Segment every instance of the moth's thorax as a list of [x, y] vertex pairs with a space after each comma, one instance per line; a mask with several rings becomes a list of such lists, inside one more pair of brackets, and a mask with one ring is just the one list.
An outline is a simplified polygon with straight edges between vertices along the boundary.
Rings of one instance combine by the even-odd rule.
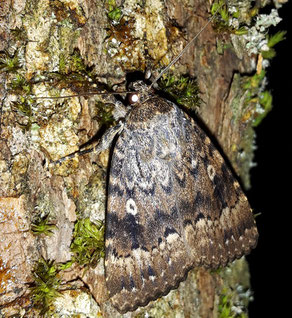
[[167, 102], [164, 98], [158, 97], [150, 96], [146, 101], [135, 104], [130, 112], [128, 119], [128, 123], [141, 122], [150, 122], [156, 117], [170, 112], [173, 111], [173, 107], [171, 103]]
[[132, 109], [130, 112], [128, 120], [130, 122], [148, 122], [152, 120], [156, 116], [167, 113], [173, 110], [173, 106], [169, 102], [162, 98], [157, 96], [152, 88], [148, 88], [150, 87], [142, 81], [136, 81], [131, 84], [131, 87], [136, 91], [132, 94], [136, 94], [138, 98], [137, 102], [132, 102]]

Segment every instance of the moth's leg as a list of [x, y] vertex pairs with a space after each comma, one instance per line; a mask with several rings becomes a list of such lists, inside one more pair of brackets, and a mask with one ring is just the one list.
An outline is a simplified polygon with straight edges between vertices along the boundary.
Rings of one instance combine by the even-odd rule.
[[124, 127], [124, 122], [122, 121], [120, 121], [117, 125], [108, 129], [104, 134], [100, 140], [94, 148], [92, 148], [94, 152], [98, 153], [104, 150], [109, 148], [113, 141], [114, 137], [118, 134], [120, 134]]
[[115, 107], [112, 113], [113, 114], [113, 118], [117, 121], [123, 118], [125, 118], [130, 109], [127, 107], [121, 102], [116, 100], [114, 103]]
[[59, 159], [55, 161], [51, 162], [51, 164], [59, 164], [66, 160], [74, 158], [79, 156], [82, 155], [93, 152], [97, 153], [97, 154], [104, 150], [109, 148], [115, 136], [120, 133], [123, 129], [124, 128], [124, 124], [123, 122], [119, 122], [116, 126], [109, 128], [104, 134], [98, 143], [94, 146], [90, 148], [83, 150], [79, 150], [73, 153]]

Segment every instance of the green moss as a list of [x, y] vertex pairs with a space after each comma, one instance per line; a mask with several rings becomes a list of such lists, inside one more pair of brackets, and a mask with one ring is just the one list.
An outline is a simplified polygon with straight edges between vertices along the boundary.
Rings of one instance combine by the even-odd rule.
[[81, 56], [79, 51], [75, 49], [73, 53], [74, 54], [68, 55], [70, 56], [61, 53], [59, 59], [59, 72], [62, 74], [66, 74], [75, 73], [84, 74], [88, 75], [90, 72], [85, 65], [84, 61]]
[[117, 23], [118, 22], [119, 22], [122, 16], [122, 12], [120, 8], [118, 6], [117, 8], [116, 1], [114, 0], [109, 0], [107, 1], [108, 11], [108, 15], [109, 19]]
[[80, 72], [84, 72], [89, 73], [88, 70], [85, 65], [84, 61], [81, 56], [79, 51], [75, 50], [74, 49], [74, 54], [72, 55], [70, 59], [71, 65], [71, 69], [74, 71]]
[[263, 91], [259, 96], [258, 100], [261, 107], [260, 111], [258, 111], [253, 122], [253, 126], [255, 127], [259, 125], [261, 122], [271, 110], [272, 108], [272, 96], [270, 92], [268, 91]]
[[234, 318], [239, 316], [237, 314], [236, 317], [232, 311], [232, 299], [230, 295], [229, 296], [225, 290], [224, 290], [220, 297], [220, 299], [218, 309], [218, 313], [219, 313], [218, 317], [221, 318]]
[[241, 16], [238, 10], [230, 14], [228, 10], [228, 6], [224, 0], [218, 0], [213, 3], [213, 4], [211, 8], [211, 14], [213, 15], [217, 15], [216, 19], [214, 23], [215, 24], [215, 28], [220, 32], [228, 32], [233, 33], [237, 35], [241, 35], [246, 34], [249, 30], [245, 27], [247, 26], [240, 25], [236, 28], [231, 25], [230, 23], [230, 19], [235, 18], [233, 19], [237, 19]]
[[284, 40], [285, 40], [286, 31], [280, 31], [276, 33], [277, 34], [267, 36], [267, 45], [269, 48], [269, 50], [267, 51], [261, 51], [263, 58], [268, 59], [270, 59], [276, 56], [276, 52], [274, 48], [275, 45], [280, 42]]
[[264, 81], [266, 73], [263, 69], [262, 71], [251, 76], [247, 76], [242, 78], [242, 87], [245, 92], [245, 96], [244, 107], [245, 111], [243, 113], [241, 120], [244, 122], [252, 120], [252, 126], [257, 127], [270, 111], [272, 108], [272, 97], [271, 93], [263, 88], [265, 86]]
[[178, 77], [173, 75], [166, 75], [159, 81], [159, 85], [161, 89], [170, 95], [175, 101], [177, 103], [191, 110], [195, 110], [200, 105], [201, 101], [199, 94], [199, 88], [196, 79], [191, 78], [187, 76], [182, 76]]
[[20, 97], [20, 101], [18, 102], [14, 102], [13, 105], [14, 110], [18, 111], [19, 112], [24, 116], [31, 117], [32, 115], [32, 111], [31, 104], [30, 100], [23, 97]]
[[53, 97], [59, 97], [61, 89], [69, 89], [73, 92], [69, 94], [71, 95], [75, 94], [86, 95], [92, 94], [96, 91], [98, 95], [102, 90], [108, 90], [107, 86], [104, 84], [98, 83], [96, 77], [93, 73], [91, 67], [86, 66], [84, 61], [80, 54], [79, 50], [75, 49], [73, 53], [69, 55], [61, 53], [59, 57], [59, 73], [55, 72], [47, 73], [45, 81], [50, 83], [50, 89], [51, 93], [46, 95]]
[[19, 95], [21, 95], [23, 98], [24, 96], [25, 95], [29, 95], [31, 92], [32, 84], [25, 79], [21, 74], [15, 74], [14, 78], [8, 84], [9, 87], [12, 93]]
[[54, 261], [48, 261], [43, 258], [40, 258], [34, 269], [33, 274], [34, 278], [34, 282], [32, 285], [30, 294], [32, 298], [35, 307], [40, 309], [40, 314], [43, 315], [51, 310], [51, 308], [55, 299], [60, 296], [59, 289], [60, 284], [60, 280], [57, 267], [54, 263]]
[[224, 293], [220, 296], [220, 300], [218, 308], [219, 318], [227, 318], [232, 317], [231, 312], [231, 305], [229, 297]]
[[31, 225], [31, 231], [32, 231], [34, 235], [40, 235], [42, 234], [47, 235], [49, 236], [53, 234], [54, 229], [58, 228], [56, 226], [56, 225], [50, 223], [49, 220], [49, 214], [44, 217], [38, 217]]
[[21, 122], [23, 123], [17, 122], [20, 127], [26, 131], [30, 129], [32, 124], [33, 119], [33, 115], [32, 106], [35, 101], [35, 100], [31, 98], [26, 98], [25, 96], [21, 96], [20, 95], [19, 100], [20, 101], [12, 102], [12, 110], [21, 116], [25, 118], [25, 119], [24, 123], [21, 119]]
[[60, 54], [59, 61], [59, 72], [62, 74], [66, 73], [67, 67], [67, 65], [66, 60], [67, 60], [64, 54]]
[[220, 297], [218, 308], [218, 318], [246, 318], [248, 317], [246, 313], [240, 310], [242, 309], [237, 305], [233, 304], [233, 300], [232, 293], [230, 293], [227, 289], [223, 289], [221, 294]]
[[74, 261], [73, 260], [71, 261], [65, 262], [67, 263], [58, 264], [58, 269], [61, 271], [68, 269], [73, 265]]
[[285, 36], [287, 32], [285, 31], [280, 31], [275, 34], [271, 36], [268, 36], [268, 45], [270, 48], [275, 46], [278, 43], [286, 39]]
[[244, 90], [250, 90], [250, 96], [254, 95], [253, 94], [253, 90], [257, 90], [260, 86], [260, 85], [266, 74], [264, 70], [263, 70], [259, 73], [257, 73], [251, 76], [245, 78], [245, 79], [242, 86]]
[[20, 61], [18, 55], [18, 51], [16, 51], [16, 53], [12, 56], [11, 56], [6, 52], [1, 53], [0, 58], [0, 73], [5, 72], [13, 72], [21, 67], [20, 65]]
[[122, 16], [122, 12], [120, 8], [117, 7], [115, 8], [108, 13], [108, 16], [111, 20], [118, 21], [120, 20]]
[[15, 41], [29, 41], [26, 31], [24, 28], [20, 28], [16, 27], [15, 29], [11, 30], [10, 29], [11, 34]]
[[217, 0], [219, 1], [215, 1], [211, 8], [211, 14], [213, 15], [217, 13], [220, 15], [221, 19], [227, 23], [228, 23], [229, 19], [229, 15], [227, 6], [224, 0]]
[[104, 225], [101, 221], [97, 224], [91, 222], [89, 218], [84, 218], [86, 219], [81, 219], [76, 222], [73, 235], [73, 241], [71, 245], [71, 249], [74, 254], [74, 260], [81, 265], [94, 265], [98, 262], [101, 257], [104, 257]]
[[250, 289], [250, 279], [248, 269], [248, 265], [245, 259], [242, 258], [231, 263], [226, 267], [221, 269], [223, 270], [219, 274], [222, 280], [222, 285], [218, 300], [218, 305], [217, 309], [219, 318], [247, 318], [248, 306], [250, 301], [253, 299], [251, 290]]
[[225, 50], [230, 49], [234, 48], [233, 47], [231, 43], [225, 43], [219, 39], [217, 39], [216, 45], [217, 53], [221, 55], [223, 55]]
[[97, 114], [97, 118], [99, 123], [102, 125], [110, 126], [114, 121], [114, 119], [112, 113], [114, 109], [114, 105], [112, 104], [107, 104], [100, 102], [96, 102]]

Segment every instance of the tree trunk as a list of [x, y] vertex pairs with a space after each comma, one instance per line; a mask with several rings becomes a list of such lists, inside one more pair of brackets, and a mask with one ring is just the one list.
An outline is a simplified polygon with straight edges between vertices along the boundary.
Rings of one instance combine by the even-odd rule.
[[[119, 84], [119, 91], [124, 89], [127, 74], [152, 68], [154, 76], [177, 55], [191, 38], [201, 30], [210, 16], [210, 3], [198, 0], [178, 1], [128, 1], [76, 1], [22, 0], [15, 2], [7, 0], [0, 9], [1, 33], [0, 41], [1, 59], [1, 72], [0, 209], [0, 312], [5, 318], [15, 315], [34, 317], [45, 314], [58, 316], [79, 314], [88, 317], [118, 317], [122, 316], [110, 305], [105, 286], [103, 259], [89, 266], [73, 265], [64, 271], [56, 266], [61, 283], [51, 288], [60, 292], [63, 297], [51, 297], [43, 306], [46, 310], [42, 311], [29, 284], [36, 287], [36, 262], [41, 259], [54, 260], [56, 264], [69, 262], [73, 257], [70, 248], [75, 221], [88, 218], [95, 223], [105, 218], [106, 178], [110, 151], [106, 150], [98, 155], [92, 154], [69, 160], [58, 167], [51, 167], [49, 163], [73, 152], [107, 126], [115, 125], [111, 114], [114, 97], [97, 96], [62, 99], [34, 99], [34, 96], [54, 96], [79, 94]], [[251, 8], [252, 1], [241, 1], [241, 7], [237, 7], [237, 1], [229, 1], [229, 8], [234, 8], [234, 16], [230, 12], [226, 22], [220, 15], [200, 34], [195, 43], [168, 72], [168, 78], [179, 78], [182, 74], [197, 78], [201, 102], [196, 109], [197, 119], [224, 154], [245, 187], [249, 187], [249, 170], [252, 164], [254, 144], [254, 127], [268, 111], [268, 105], [261, 103], [260, 95], [264, 90], [263, 62], [260, 44], [252, 41], [256, 18], [265, 19], [266, 24], [258, 34], [264, 36], [268, 26], [277, 22], [276, 12], [265, 17], [257, 12], [266, 1], [257, 1], [256, 7]], [[190, 272], [186, 281], [166, 296], [126, 316], [177, 317], [228, 317], [245, 317], [250, 296], [249, 275], [247, 262], [243, 258], [215, 272], [199, 269]], [[240, 32], [239, 26], [244, 26], [246, 32]]]

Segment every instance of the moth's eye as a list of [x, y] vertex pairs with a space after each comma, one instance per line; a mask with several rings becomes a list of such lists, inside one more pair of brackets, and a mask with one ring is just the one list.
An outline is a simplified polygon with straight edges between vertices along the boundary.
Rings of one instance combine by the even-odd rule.
[[135, 93], [132, 93], [128, 95], [128, 99], [130, 104], [134, 104], [138, 102], [139, 100], [139, 94]]

